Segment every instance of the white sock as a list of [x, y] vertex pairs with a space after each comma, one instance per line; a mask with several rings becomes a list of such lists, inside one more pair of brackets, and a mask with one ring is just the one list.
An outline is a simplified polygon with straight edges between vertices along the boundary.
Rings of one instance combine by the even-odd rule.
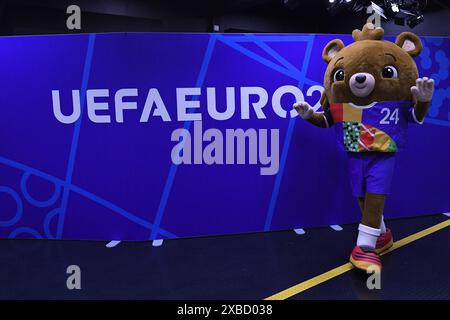
[[381, 232], [381, 230], [379, 229], [372, 228], [368, 226], [361, 224], [360, 223], [358, 229], [359, 231], [357, 241], [357, 246], [365, 246], [373, 249], [375, 248], [377, 239]]
[[384, 218], [382, 215], [381, 222], [380, 226], [381, 234], [386, 232], [386, 228], [384, 220]]

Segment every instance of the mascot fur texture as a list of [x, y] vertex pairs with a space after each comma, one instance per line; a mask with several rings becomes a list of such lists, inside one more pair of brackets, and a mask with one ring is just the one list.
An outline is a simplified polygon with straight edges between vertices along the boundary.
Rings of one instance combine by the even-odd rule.
[[338, 142], [348, 155], [350, 178], [353, 195], [357, 197], [362, 214], [357, 243], [350, 256], [350, 262], [358, 269], [367, 270], [381, 267], [379, 253], [392, 247], [393, 239], [391, 231], [385, 227], [383, 219], [384, 202], [389, 190], [394, 168], [396, 152], [405, 148], [408, 123], [422, 123], [428, 111], [434, 88], [434, 80], [426, 78], [419, 78], [417, 67], [413, 59], [420, 54], [422, 47], [419, 37], [411, 32], [404, 32], [399, 35], [394, 43], [383, 40], [384, 32], [383, 28], [376, 28], [371, 24], [366, 24], [362, 31], [354, 30], [352, 35], [355, 42], [345, 47], [340, 39], [331, 40], [323, 50], [323, 59], [328, 65], [324, 78], [324, 91], [321, 98], [322, 112], [315, 112], [307, 102], [298, 102], [293, 106], [302, 118], [314, 125], [323, 128], [334, 126], [337, 131]]

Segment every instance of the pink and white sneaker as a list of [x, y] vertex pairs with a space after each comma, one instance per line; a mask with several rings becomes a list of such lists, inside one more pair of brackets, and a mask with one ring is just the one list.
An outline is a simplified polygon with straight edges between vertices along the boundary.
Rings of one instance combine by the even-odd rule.
[[350, 262], [358, 269], [363, 270], [367, 272], [369, 268], [376, 268], [381, 270], [382, 266], [381, 261], [379, 256], [375, 250], [371, 248], [363, 246], [355, 246], [351, 254], [350, 258]]
[[380, 235], [377, 240], [375, 249], [378, 254], [387, 250], [393, 246], [393, 238], [391, 230], [388, 228], [386, 228], [386, 232], [381, 234]]

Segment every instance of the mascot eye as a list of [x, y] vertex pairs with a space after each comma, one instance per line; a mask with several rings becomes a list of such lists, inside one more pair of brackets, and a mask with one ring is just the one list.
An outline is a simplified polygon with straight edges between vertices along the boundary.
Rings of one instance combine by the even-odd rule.
[[345, 76], [344, 70], [343, 69], [339, 69], [335, 71], [333, 75], [333, 82], [338, 81], [343, 81]]
[[388, 65], [383, 68], [382, 75], [385, 78], [398, 78], [398, 73], [397, 69], [393, 66], [392, 65]]

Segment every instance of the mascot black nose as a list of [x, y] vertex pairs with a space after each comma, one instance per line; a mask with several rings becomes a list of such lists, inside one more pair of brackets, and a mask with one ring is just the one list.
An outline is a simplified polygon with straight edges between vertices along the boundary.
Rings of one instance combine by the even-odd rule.
[[364, 75], [357, 75], [359, 76], [355, 76], [357, 77], [355, 78], [357, 82], [361, 84], [365, 82], [366, 80], [366, 76]]

